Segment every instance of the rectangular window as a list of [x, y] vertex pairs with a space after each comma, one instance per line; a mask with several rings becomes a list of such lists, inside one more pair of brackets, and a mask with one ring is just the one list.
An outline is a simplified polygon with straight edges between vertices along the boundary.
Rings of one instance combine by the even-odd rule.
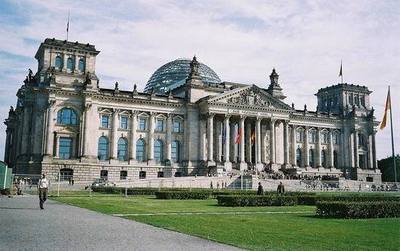
[[120, 171], [120, 180], [126, 180], [127, 178], [127, 171], [123, 170], [124, 171]]
[[165, 131], [164, 130], [164, 120], [162, 119], [157, 119], [156, 122], [156, 131], [161, 132]]
[[177, 133], [182, 132], [181, 121], [174, 121], [173, 124], [173, 132]]
[[62, 159], [69, 159], [73, 156], [71, 156], [72, 152], [72, 140], [71, 138], [61, 137], [59, 140], [59, 158]]
[[143, 131], [146, 130], [147, 126], [147, 119], [145, 118], [139, 118], [138, 129]]
[[144, 171], [140, 171], [139, 174], [139, 179], [145, 179], [146, 177], [146, 172]]
[[110, 116], [108, 115], [102, 115], [101, 118], [101, 127], [104, 128], [109, 128], [109, 120]]
[[126, 116], [121, 116], [120, 119], [120, 128], [123, 129], [128, 129], [128, 117]]

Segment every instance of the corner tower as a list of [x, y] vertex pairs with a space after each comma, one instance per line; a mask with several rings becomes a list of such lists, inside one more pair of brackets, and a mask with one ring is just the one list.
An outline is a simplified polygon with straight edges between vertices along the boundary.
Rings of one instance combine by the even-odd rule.
[[35, 56], [38, 61], [38, 70], [36, 76], [38, 86], [39, 85], [49, 85], [51, 86], [60, 85], [64, 87], [69, 87], [84, 86], [88, 88], [96, 88], [98, 79], [95, 74], [95, 66], [96, 56], [100, 53], [95, 48], [95, 46], [88, 43], [86, 44], [80, 43], [47, 38], [40, 46]]

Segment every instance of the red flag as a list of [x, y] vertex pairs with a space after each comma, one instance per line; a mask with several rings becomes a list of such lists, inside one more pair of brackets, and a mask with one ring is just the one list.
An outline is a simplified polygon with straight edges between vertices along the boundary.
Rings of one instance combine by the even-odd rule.
[[242, 130], [240, 127], [238, 130], [238, 132], [235, 139], [235, 144], [240, 144], [241, 140], [241, 136]]

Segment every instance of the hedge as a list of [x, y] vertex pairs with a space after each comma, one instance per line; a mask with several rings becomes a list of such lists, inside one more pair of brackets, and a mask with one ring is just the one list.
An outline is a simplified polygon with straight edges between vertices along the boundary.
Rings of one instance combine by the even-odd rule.
[[0, 189], [0, 194], [3, 195], [10, 195], [10, 189], [8, 188], [4, 189]]
[[187, 200], [191, 199], [202, 200], [208, 199], [211, 195], [211, 191], [180, 191], [176, 190], [178, 191], [159, 191], [155, 192], [155, 195], [157, 199], [170, 199]]
[[221, 195], [217, 197], [218, 205], [223, 206], [229, 206], [233, 207], [244, 206], [292, 206], [297, 204], [297, 196], [289, 196], [267, 195]]
[[346, 196], [340, 195], [342, 196], [318, 196], [316, 197], [316, 201], [327, 201], [325, 202], [333, 201], [337, 201], [356, 202], [365, 202], [384, 201], [400, 201], [400, 196], [375, 195], [362, 196], [352, 195]]
[[354, 202], [334, 201], [330, 202], [324, 201], [319, 201], [316, 205], [317, 207], [316, 214], [323, 217], [346, 218], [379, 218], [396, 217], [400, 217], [400, 201], [385, 201], [363, 202]]

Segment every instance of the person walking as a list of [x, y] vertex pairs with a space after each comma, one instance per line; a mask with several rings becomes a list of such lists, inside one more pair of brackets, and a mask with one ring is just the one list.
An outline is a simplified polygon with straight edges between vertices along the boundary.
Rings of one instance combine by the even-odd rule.
[[286, 191], [285, 190], [284, 186], [281, 181], [277, 188], [277, 189], [278, 194], [282, 194]]
[[49, 182], [45, 175], [46, 174], [42, 174], [42, 176], [40, 180], [39, 178], [38, 187], [39, 192], [40, 208], [43, 209], [44, 209], [44, 203], [47, 199], [48, 188], [49, 186]]
[[258, 184], [257, 196], [258, 195], [263, 195], [263, 188], [260, 181]]

